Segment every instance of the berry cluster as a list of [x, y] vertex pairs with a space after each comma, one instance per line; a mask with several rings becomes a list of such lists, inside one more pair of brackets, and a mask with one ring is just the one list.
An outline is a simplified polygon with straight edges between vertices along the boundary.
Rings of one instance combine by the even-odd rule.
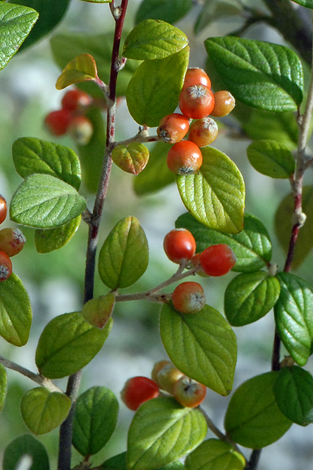
[[[20, 229], [16, 228], [6, 228], [1, 230], [0, 231], [0, 282], [5, 280], [9, 278], [12, 273], [12, 262], [10, 258], [14, 256], [20, 252], [23, 248], [25, 244], [26, 239]], [[7, 206], [6, 201], [3, 196], [0, 195], [0, 224], [2, 224], [6, 218], [7, 214]]]
[[78, 89], [73, 89], [65, 93], [61, 102], [61, 109], [50, 112], [45, 118], [44, 122], [50, 133], [56, 136], [60, 136], [68, 133], [79, 145], [86, 145], [90, 140], [93, 133], [93, 126], [89, 118], [85, 114], [87, 107], [91, 105], [93, 101], [89, 95]]
[[[218, 134], [218, 126], [215, 120], [208, 116], [223, 117], [229, 114], [233, 109], [235, 105], [235, 98], [227, 91], [221, 91], [213, 93], [211, 89], [211, 82], [209, 77], [204, 70], [197, 68], [189, 68], [186, 73], [183, 87], [180, 95], [179, 106], [182, 114], [177, 113], [173, 113], [164, 117], [160, 122], [157, 132], [158, 136], [164, 141], [173, 145], [168, 153], [167, 160], [167, 164], [170, 170], [179, 175], [185, 175], [194, 173], [198, 171], [202, 164], [202, 154], [200, 148], [204, 147], [212, 143], [216, 138]], [[187, 141], [183, 139], [187, 136]]]

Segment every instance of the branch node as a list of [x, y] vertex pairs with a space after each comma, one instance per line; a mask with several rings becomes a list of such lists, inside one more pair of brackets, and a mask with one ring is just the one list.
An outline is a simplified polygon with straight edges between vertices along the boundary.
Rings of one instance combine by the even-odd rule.
[[293, 221], [292, 219], [293, 225], [298, 225], [296, 226], [302, 227], [303, 226], [305, 222], [307, 217], [306, 214], [301, 211], [302, 212], [297, 213], [296, 211], [293, 215]]
[[115, 71], [117, 72], [121, 71], [124, 67], [127, 61], [127, 58], [123, 57], [120, 57], [115, 61], [114, 66]]

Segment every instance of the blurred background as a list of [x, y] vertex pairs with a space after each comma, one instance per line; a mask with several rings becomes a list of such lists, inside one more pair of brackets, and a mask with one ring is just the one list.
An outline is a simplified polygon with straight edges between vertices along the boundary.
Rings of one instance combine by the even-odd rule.
[[[0, 192], [8, 201], [22, 180], [15, 170], [12, 158], [12, 144], [18, 137], [33, 137], [59, 143], [76, 150], [75, 143], [67, 136], [57, 138], [50, 135], [43, 125], [44, 118], [51, 111], [59, 108], [64, 91], [57, 91], [54, 86], [61, 69], [54, 65], [50, 44], [51, 36], [70, 32], [98, 34], [113, 30], [113, 24], [108, 5], [88, 3], [72, 0], [64, 18], [49, 36], [24, 51], [19, 52], [0, 73]], [[70, 243], [60, 250], [47, 254], [38, 254], [34, 246], [32, 229], [22, 228], [28, 241], [22, 253], [13, 259], [14, 272], [21, 278], [29, 293], [33, 309], [33, 323], [29, 343], [19, 349], [8, 344], [0, 338], [0, 354], [36, 372], [34, 355], [39, 335], [47, 323], [54, 317], [63, 313], [81, 310], [82, 304], [87, 228], [83, 223]], [[130, 302], [116, 305], [113, 329], [101, 352], [84, 370], [81, 392], [94, 385], [102, 385], [110, 388], [118, 397], [126, 379], [136, 375], [150, 375], [154, 362], [167, 358], [158, 333], [158, 318], [159, 306], [148, 302]], [[129, 291], [140, 292], [160, 283], [174, 273], [176, 266], [168, 260], [163, 251], [163, 238], [174, 226], [176, 218], [186, 211], [181, 201], [175, 183], [157, 192], [139, 198], [133, 190], [134, 177], [121, 171], [118, 167], [113, 167], [100, 235], [100, 246], [114, 225], [123, 217], [132, 215], [138, 218], [147, 235], [150, 249], [150, 262], [147, 272]], [[249, 163], [245, 151], [251, 140], [236, 134], [235, 139], [224, 128], [213, 145], [231, 157], [243, 174], [246, 184], [246, 210], [259, 218], [268, 229], [273, 245], [273, 261], [283, 270], [284, 254], [277, 241], [274, 230], [274, 216], [280, 201], [290, 192], [289, 181], [271, 179], [256, 172]], [[246, 379], [269, 370], [274, 332], [273, 316], [271, 312], [255, 324], [235, 329], [238, 341], [238, 361], [234, 389]], [[259, 469], [307, 470], [312, 467], [313, 450], [312, 435], [308, 429], [293, 425], [286, 435], [262, 452]], [[35, 384], [13, 371], [8, 371], [8, 394], [0, 420], [1, 439], [0, 455], [11, 440], [28, 431], [20, 416], [19, 405], [22, 394]], [[210, 36], [222, 36], [241, 27], [242, 18], [234, 16], [219, 20], [203, 29], [198, 35], [194, 35], [193, 26], [201, 8], [197, 6], [175, 25], [183, 30], [190, 39], [191, 53], [190, 66], [206, 67], [206, 54], [203, 41]], [[118, 426], [107, 446], [92, 459], [94, 466], [126, 449], [127, 432], [133, 413], [121, 403]], [[234, 275], [230, 274], [224, 279], [199, 278], [205, 291], [208, 304], [223, 313], [223, 291]], [[124, 98], [117, 109], [117, 139], [126, 139], [137, 133], [138, 126], [129, 115]], [[216, 425], [221, 428], [228, 399], [209, 391], [204, 406]], [[244, 37], [283, 43], [282, 38], [273, 30], [262, 24], [250, 27]], [[39, 437], [52, 457], [51, 468], [56, 468], [58, 431]], [[296, 272], [313, 284], [312, 259], [311, 253], [307, 260]], [[133, 28], [139, 0], [129, 2], [125, 30]], [[105, 294], [108, 290], [96, 276], [95, 295]], [[85, 188], [89, 209], [93, 207], [94, 195]], [[78, 464], [80, 456], [73, 448], [73, 464]], [[236, 129], [239, 123], [230, 117], [227, 122]], [[66, 379], [55, 382], [65, 390]], [[7, 220], [2, 227], [13, 227], [13, 223]], [[313, 371], [312, 363], [308, 363], [307, 369]], [[310, 170], [307, 179], [312, 179]]]

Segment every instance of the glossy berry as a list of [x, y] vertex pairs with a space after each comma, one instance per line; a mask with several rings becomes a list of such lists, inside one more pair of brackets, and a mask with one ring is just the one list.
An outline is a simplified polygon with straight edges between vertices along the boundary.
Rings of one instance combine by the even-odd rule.
[[180, 95], [179, 102], [179, 106], [182, 113], [189, 118], [196, 119], [200, 119], [209, 115], [213, 110], [215, 101], [213, 92], [206, 86], [200, 84], [198, 85], [194, 85], [187, 88], [183, 88]]
[[186, 135], [189, 129], [189, 119], [185, 116], [181, 114], [177, 113], [173, 113], [168, 115], [161, 119], [157, 132], [158, 136], [165, 142], [170, 143], [175, 143], [181, 141]]
[[20, 229], [16, 228], [12, 229], [13, 228], [7, 228], [0, 230], [0, 250], [6, 253], [10, 257], [14, 256], [20, 252], [23, 248], [26, 242], [26, 238]]
[[173, 390], [176, 383], [184, 374], [172, 364], [170, 363], [166, 365], [158, 372], [156, 381], [160, 388], [166, 391], [171, 394], [173, 394]]
[[191, 125], [189, 130], [188, 139], [196, 144], [200, 148], [204, 147], [210, 144], [217, 138], [218, 132], [218, 126], [215, 120], [209, 117], [206, 117], [199, 120], [194, 121]]
[[12, 273], [12, 264], [11, 260], [7, 254], [5, 252], [1, 251], [0, 252], [0, 282], [4, 281], [9, 278]]
[[165, 236], [163, 245], [165, 253], [170, 260], [176, 263], [180, 264], [191, 259], [195, 253], [196, 247], [196, 243], [194, 238], [192, 234], [188, 230], [183, 228], [179, 228], [171, 231]]
[[92, 136], [93, 132], [93, 125], [89, 118], [82, 115], [74, 116], [68, 128], [68, 132], [75, 142], [76, 142], [80, 145], [84, 145], [88, 144]]
[[211, 276], [221, 276], [226, 274], [232, 269], [236, 262], [236, 258], [233, 252], [229, 246], [225, 244], [217, 244], [209, 247], [202, 252], [199, 259], [203, 271], [207, 274]]
[[157, 375], [160, 370], [166, 365], [171, 364], [170, 361], [166, 360], [161, 360], [157, 362], [154, 365], [152, 370], [151, 375], [152, 380], [156, 382], [157, 384]]
[[211, 88], [211, 81], [209, 77], [205, 71], [203, 69], [199, 68], [188, 68], [185, 77], [183, 88], [187, 88], [191, 86], [200, 84], [208, 87]]
[[179, 379], [175, 384], [173, 390], [173, 394], [175, 398], [182, 406], [189, 407], [195, 407], [200, 405], [203, 401], [206, 395], [206, 388], [204, 385], [197, 382], [185, 376]]
[[59, 110], [53, 111], [46, 116], [44, 123], [47, 128], [50, 132], [52, 134], [56, 136], [64, 135], [66, 133], [73, 118], [71, 112], [66, 109]]
[[211, 113], [210, 114], [215, 117], [223, 117], [227, 115], [234, 109], [235, 105], [235, 99], [231, 93], [225, 90], [223, 90], [215, 93], [214, 94], [214, 98], [215, 102], [214, 107]]
[[126, 382], [122, 391], [121, 392], [121, 397], [126, 406], [130, 409], [134, 411], [138, 409], [141, 404], [151, 399], [158, 397], [159, 393], [159, 386], [152, 380], [146, 377], [140, 376], [135, 377], [131, 378]]
[[183, 140], [173, 145], [170, 149], [167, 156], [167, 165], [170, 170], [176, 174], [181, 175], [187, 175], [192, 174], [198, 171], [201, 166], [203, 161], [203, 157], [201, 152], [198, 146], [194, 143], [187, 140]]
[[72, 89], [74, 90], [69, 90], [63, 97], [63, 98], [61, 102], [62, 108], [66, 109], [70, 111], [74, 111], [78, 109], [80, 107], [84, 107], [90, 105], [92, 102], [92, 98], [86, 93], [78, 89]]
[[7, 214], [7, 204], [5, 199], [1, 194], [0, 196], [0, 224], [3, 223], [6, 218]]
[[198, 313], [204, 306], [206, 302], [205, 295], [202, 287], [199, 283], [193, 282], [183, 282], [176, 287], [172, 295], [172, 299], [173, 305], [177, 311], [187, 314]]

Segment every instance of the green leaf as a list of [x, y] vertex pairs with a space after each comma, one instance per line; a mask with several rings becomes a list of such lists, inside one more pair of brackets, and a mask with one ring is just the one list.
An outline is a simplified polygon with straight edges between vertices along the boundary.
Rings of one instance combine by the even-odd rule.
[[43, 230], [39, 229], [35, 230], [35, 236], [34, 238], [36, 249], [39, 253], [49, 253], [59, 249], [66, 245], [71, 239], [76, 232], [80, 225], [81, 221], [81, 216], [78, 217], [63, 225], [53, 229]]
[[283, 367], [279, 372], [273, 388], [277, 403], [282, 413], [292, 421], [302, 426], [305, 426], [313, 422], [313, 379], [310, 373], [297, 366], [293, 366], [291, 367]]
[[268, 233], [261, 221], [252, 215], [247, 213], [244, 216], [244, 230], [237, 234], [224, 234], [218, 231], [206, 227], [195, 219], [191, 214], [187, 213], [182, 215], [176, 220], [175, 225], [178, 229], [180, 227], [187, 228], [194, 235], [197, 246], [197, 253], [201, 252], [209, 246], [216, 244], [223, 243], [229, 245], [235, 254], [237, 259], [236, 264], [232, 271], [243, 272], [252, 272], [257, 271], [265, 266], [271, 260], [272, 254], [272, 248]]
[[251, 143], [247, 149], [247, 155], [252, 166], [258, 171], [263, 174], [273, 178], [288, 178], [292, 176], [295, 170], [295, 160], [289, 149], [276, 141], [268, 140], [261, 140]]
[[23, 49], [30, 46], [53, 30], [61, 20], [64, 16], [66, 12], [70, 2], [70, 0], [53, 0], [53, 2], [48, 2], [45, 0], [10, 0], [10, 3], [27, 6], [32, 8], [39, 13], [39, 18], [37, 22], [31, 32], [31, 33], [23, 44], [21, 49]]
[[189, 42], [187, 36], [179, 29], [161, 20], [147, 19], [138, 24], [129, 34], [124, 42], [123, 53], [123, 57], [139, 60], [150, 60], [163, 59], [177, 53], [186, 47]]
[[77, 193], [76, 189], [61, 180], [50, 175], [42, 174], [34, 174], [27, 177], [14, 194], [11, 201], [10, 210], [10, 216], [12, 220], [20, 224], [37, 228], [53, 228], [57, 226], [63, 225], [81, 214], [86, 209], [86, 200]]
[[69, 62], [63, 70], [61, 74], [58, 78], [56, 84], [56, 89], [59, 90], [66, 88], [68, 86], [90, 80], [97, 81], [98, 77], [97, 68], [96, 63], [93, 57], [89, 54], [80, 54]]
[[104, 387], [96, 386], [89, 389], [78, 397], [76, 405], [73, 426], [73, 445], [80, 454], [84, 456], [88, 456], [96, 454], [103, 448], [110, 438], [113, 433], [116, 426], [119, 406], [117, 399], [111, 390]]
[[2, 39], [0, 47], [0, 70], [3, 69], [18, 50], [30, 32], [38, 18], [38, 12], [32, 9], [22, 6], [16, 6], [11, 3], [7, 3], [1, 2], [0, 7], [0, 26]]
[[311, 285], [298, 276], [288, 273], [282, 272], [277, 275], [281, 285], [281, 291], [280, 296], [274, 308], [276, 325], [280, 337], [286, 348], [295, 361], [301, 366], [305, 365], [311, 353], [311, 345], [313, 338], [313, 289]]
[[175, 174], [169, 170], [166, 163], [167, 154], [170, 148], [169, 144], [161, 142], [155, 144], [150, 152], [149, 160], [144, 172], [141, 172], [134, 180], [133, 186], [136, 194], [141, 196], [159, 190], [175, 181]]
[[179, 52], [164, 59], [149, 61], [144, 61], [137, 69], [129, 83], [126, 95], [128, 108], [131, 115], [138, 124], [154, 127], [158, 126], [161, 119], [166, 115], [174, 112], [178, 104], [179, 98], [188, 64], [189, 58], [189, 47], [186, 47]]
[[[292, 267], [295, 269], [299, 267], [307, 257], [313, 246], [313, 218], [312, 214], [313, 204], [313, 186], [304, 186], [302, 193], [302, 210], [307, 216], [305, 223], [299, 232], [299, 233], [292, 263]], [[292, 227], [294, 223], [293, 219], [294, 207], [294, 193], [290, 193], [282, 200], [277, 209], [275, 216], [275, 231], [278, 239], [286, 254], [288, 253], [290, 239]]]
[[222, 1], [206, 0], [198, 16], [194, 26], [194, 31], [196, 35], [200, 33], [211, 24], [214, 23], [220, 19], [224, 19], [227, 17], [237, 16], [240, 15], [242, 10], [239, 6], [238, 2], [232, 0]]
[[30, 301], [27, 292], [20, 279], [13, 273], [7, 280], [0, 283], [0, 335], [8, 342], [16, 346], [22, 346], [26, 344], [28, 340], [32, 319], [32, 313]]
[[[105, 461], [99, 469], [100, 470], [127, 470], [127, 452], [123, 452], [123, 453], [117, 455]], [[177, 462], [172, 462], [158, 469], [159, 470], [185, 470], [185, 469], [184, 465], [179, 461], [175, 461]]]
[[271, 444], [279, 439], [290, 427], [292, 423], [289, 419], [284, 416], [277, 405], [273, 391], [273, 386], [279, 372], [270, 372], [254, 377], [243, 383], [234, 393], [230, 401], [225, 417], [224, 425], [228, 435], [235, 442], [245, 447], [259, 449]]
[[129, 216], [120, 220], [112, 230], [105, 241], [100, 251], [98, 268], [100, 277], [103, 283], [112, 289], [129, 287], [133, 284], [143, 275], [147, 268], [149, 259], [148, 243], [144, 232], [139, 222], [135, 217]]
[[229, 36], [218, 38], [210, 38], [205, 41], [205, 47], [217, 71], [222, 77], [227, 88], [237, 99], [250, 106], [264, 110], [280, 112], [285, 111], [296, 111], [303, 98], [303, 72], [301, 62], [297, 54], [287, 47], [266, 42], [244, 39]]
[[209, 439], [200, 444], [192, 453], [188, 455], [185, 462], [185, 466], [187, 470], [243, 470], [245, 466], [245, 459], [243, 455], [236, 451], [231, 444], [215, 439]]
[[163, 397], [150, 400], [142, 404], [137, 411], [130, 426], [128, 436], [127, 461], [127, 466], [128, 470], [153, 470], [179, 459], [192, 450], [201, 443], [205, 436], [207, 431], [207, 426], [204, 418], [202, 414], [197, 408], [181, 407], [173, 397]]
[[191, 10], [192, 6], [192, 0], [173, 0], [169, 3], [168, 0], [143, 0], [140, 4], [135, 17], [135, 23], [137, 24], [144, 20], [149, 19], [162, 20], [168, 23], [172, 24], [176, 22], [183, 17]]
[[162, 342], [170, 358], [177, 368], [189, 377], [205, 385], [221, 395], [228, 395], [232, 388], [237, 356], [237, 345], [236, 338], [229, 324], [219, 312], [206, 304], [198, 314], [181, 314], [168, 303], [162, 307], [160, 319], [160, 329]]
[[30, 434], [25, 434], [13, 440], [7, 447], [4, 452], [3, 463], [3, 470], [16, 470], [18, 464], [21, 460], [23, 456], [27, 456], [31, 457], [32, 461], [32, 465], [30, 470], [50, 470], [49, 459], [47, 452], [43, 444], [36, 439]]
[[112, 319], [110, 319], [104, 329], [93, 328], [82, 316], [80, 312], [75, 312], [57, 316], [46, 325], [39, 339], [36, 352], [36, 364], [41, 374], [49, 378], [61, 378], [75, 373], [87, 365], [100, 350], [108, 336], [112, 326]]
[[88, 301], [83, 305], [82, 314], [85, 320], [89, 322], [91, 325], [101, 329], [103, 328], [111, 317], [114, 308], [115, 302], [115, 295], [112, 293], [107, 293], [109, 294], [92, 299]]
[[79, 159], [73, 150], [64, 146], [34, 138], [20, 138], [13, 143], [12, 151], [14, 164], [18, 174], [24, 178], [33, 174], [47, 174], [56, 177], [69, 184], [78, 190], [81, 182], [81, 171]]
[[234, 278], [226, 288], [224, 301], [225, 315], [230, 324], [234, 326], [243, 326], [255, 322], [267, 314], [274, 306], [280, 294], [280, 284], [277, 278], [268, 275], [267, 272], [259, 271], [252, 273], [243, 273]]
[[59, 392], [50, 392], [47, 388], [39, 387], [28, 391], [23, 397], [21, 403], [21, 413], [25, 423], [34, 434], [39, 435], [47, 433], [59, 426], [66, 418], [69, 412], [71, 405], [71, 399], [66, 395]]
[[1, 364], [0, 365], [0, 412], [1, 412], [4, 405], [6, 395], [7, 391], [7, 376], [5, 367]]
[[243, 228], [243, 215], [245, 200], [245, 187], [242, 175], [236, 165], [228, 156], [216, 149], [211, 147], [205, 147], [201, 149], [203, 157], [203, 163], [199, 172], [191, 175], [183, 176], [177, 175], [176, 179], [178, 187], [182, 200], [189, 212], [200, 222], [206, 226], [213, 229], [228, 233], [235, 233], [240, 232]]
[[313, 9], [313, 0], [292, 0], [296, 3], [305, 7]]

